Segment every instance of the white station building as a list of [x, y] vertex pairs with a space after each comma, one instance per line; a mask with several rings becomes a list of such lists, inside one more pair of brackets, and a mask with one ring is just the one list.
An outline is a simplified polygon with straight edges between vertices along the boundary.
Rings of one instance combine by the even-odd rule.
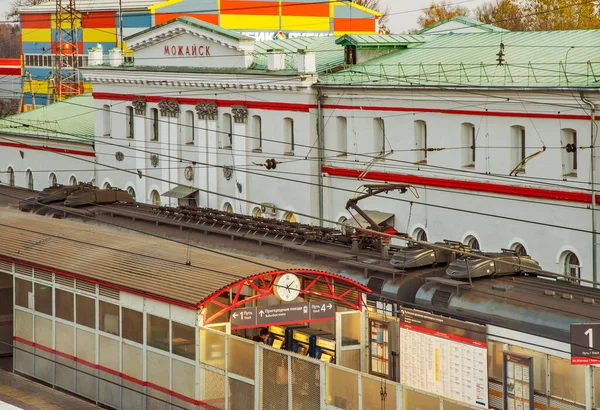
[[[390, 182], [412, 185], [407, 193], [394, 192], [365, 200], [361, 207], [376, 211], [399, 231], [428, 241], [455, 240], [485, 251], [498, 252], [502, 248], [529, 253], [544, 269], [588, 280], [598, 279], [594, 248], [597, 227], [594, 146], [596, 135], [595, 111], [598, 101], [600, 30], [539, 32], [490, 31], [428, 35], [398, 35], [298, 38], [262, 42], [185, 16], [127, 38], [128, 47], [136, 53], [134, 66], [97, 65], [83, 69], [84, 77], [94, 84], [95, 122], [96, 184], [126, 189], [142, 202], [210, 207], [242, 213], [315, 223], [300, 214], [319, 216], [332, 222], [351, 218], [344, 205], [366, 184]], [[266, 169], [267, 159], [275, 159], [276, 169]], [[262, 208], [244, 201], [263, 203]]]

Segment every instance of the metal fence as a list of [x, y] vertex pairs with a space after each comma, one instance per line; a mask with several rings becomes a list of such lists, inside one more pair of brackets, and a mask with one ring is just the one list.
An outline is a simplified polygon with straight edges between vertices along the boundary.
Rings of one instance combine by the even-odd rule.
[[308, 358], [291, 352], [279, 350], [207, 328], [200, 328], [200, 399], [206, 408], [234, 410], [247, 409], [281, 410], [340, 409], [350, 410], [401, 409], [405, 410], [432, 409], [458, 410], [479, 408], [443, 398], [361, 372]]

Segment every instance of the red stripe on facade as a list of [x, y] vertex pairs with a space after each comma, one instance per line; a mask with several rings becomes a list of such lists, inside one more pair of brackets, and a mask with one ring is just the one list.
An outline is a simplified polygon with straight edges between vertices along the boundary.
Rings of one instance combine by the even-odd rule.
[[132, 289], [109, 283], [93, 279], [80, 275], [56, 269], [46, 267], [22, 261], [7, 257], [0, 256], [0, 260], [20, 265], [37, 269], [42, 269], [48, 272], [51, 272], [58, 275], [76, 279], [104, 286], [113, 289], [159, 301], [193, 310], [198, 311], [198, 305], [192, 305], [182, 302], [155, 295], [149, 294]]
[[99, 370], [124, 379], [144, 387], [149, 387], [156, 390], [174, 397], [186, 402], [199, 406], [203, 406], [203, 408], [213, 410], [218, 408], [212, 406], [209, 404], [189, 397], [163, 387], [152, 383], [129, 376], [123, 373], [101, 365], [92, 363], [76, 357], [39, 344], [17, 336], [13, 336], [14, 341], [39, 349], [79, 363], [91, 368]]
[[[393, 173], [370, 171], [361, 178], [371, 180], [388, 182], [403, 183], [412, 185], [427, 186], [450, 189], [491, 193], [497, 194], [542, 199], [555, 200], [589, 204], [593, 201], [590, 193], [567, 191], [525, 187], [492, 183], [445, 179]], [[363, 170], [329, 167], [322, 167], [322, 172], [332, 176], [336, 176], [352, 178], [357, 178], [364, 172]], [[600, 201], [600, 195], [597, 195], [597, 201]]]
[[20, 76], [21, 74], [21, 68], [19, 67], [0, 67], [0, 75], [11, 76]]
[[[480, 116], [503, 117], [529, 118], [538, 119], [561, 119], [584, 120], [590, 120], [590, 116], [586, 115], [560, 114], [531, 113], [496, 111], [486, 111], [449, 109], [406, 107], [376, 106], [368, 105], [362, 106], [354, 105], [350, 106], [333, 104], [325, 104], [321, 107], [325, 109], [345, 110], [380, 111], [415, 113], [432, 113], [456, 115], [469, 115]], [[596, 116], [597, 120], [600, 116]]]
[[[183, 105], [194, 105], [199, 102], [215, 103], [220, 107], [229, 107], [239, 105], [252, 109], [260, 109], [274, 111], [285, 111], [308, 112], [312, 109], [316, 108], [316, 105], [308, 104], [298, 104], [288, 103], [251, 101], [239, 100], [224, 100], [206, 99], [184, 98], [179, 98], [155, 96], [141, 96], [148, 102], [153, 103], [157, 103], [161, 100], [174, 100]], [[93, 99], [121, 101], [131, 101], [135, 98], [139, 98], [139, 95], [106, 93], [93, 92]]]
[[401, 327], [406, 329], [415, 331], [435, 336], [437, 337], [444, 338], [475, 346], [483, 348], [487, 348], [487, 343], [459, 336], [445, 333], [422, 327], [410, 324], [404, 323], [400, 323]]
[[40, 146], [35, 146], [27, 144], [17, 143], [4, 142], [0, 142], [0, 146], [12, 147], [13, 148], [26, 149], [44, 151], [59, 153], [69, 154], [74, 155], [91, 157], [95, 157], [95, 152], [82, 151], [78, 150], [64, 149], [50, 147]]

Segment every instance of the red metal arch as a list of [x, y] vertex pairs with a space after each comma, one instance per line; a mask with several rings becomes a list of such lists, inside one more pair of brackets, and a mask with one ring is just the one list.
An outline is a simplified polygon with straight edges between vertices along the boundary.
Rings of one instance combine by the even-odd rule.
[[[218, 308], [217, 312], [205, 318], [204, 324], [210, 324], [225, 313], [237, 308], [241, 308], [254, 301], [272, 295], [275, 279], [280, 275], [290, 272], [298, 274], [301, 278], [302, 289], [300, 291], [300, 295], [315, 295], [330, 299], [359, 311], [363, 309], [360, 293], [371, 293], [370, 289], [359, 283], [340, 275], [317, 270], [303, 269], [289, 269], [262, 273], [241, 279], [213, 293], [198, 304], [198, 308], [207, 308], [212, 304]], [[252, 288], [257, 294], [246, 298], [242, 298], [242, 292], [245, 286]], [[225, 295], [229, 292], [233, 292], [231, 303], [227, 304], [218, 300], [219, 297]], [[317, 283], [324, 283], [327, 291], [319, 291], [314, 288]], [[338, 288], [339, 282], [344, 285]]]

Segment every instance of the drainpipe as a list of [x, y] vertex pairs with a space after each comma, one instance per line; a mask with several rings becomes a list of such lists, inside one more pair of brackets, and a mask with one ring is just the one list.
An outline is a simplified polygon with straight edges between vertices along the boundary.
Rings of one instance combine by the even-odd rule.
[[319, 87], [317, 90], [317, 129], [318, 151], [318, 158], [319, 156], [318, 164], [319, 206], [319, 225], [323, 227], [324, 211], [324, 180], [322, 170], [324, 163], [324, 139], [323, 120], [324, 122], [322, 107], [323, 94], [321, 89]]
[[597, 288], [597, 279], [598, 281], [597, 272], [597, 245], [596, 241], [597, 237], [596, 220], [596, 214], [595, 214], [597, 205], [596, 201], [595, 184], [595, 175], [596, 171], [595, 162], [595, 141], [594, 134], [596, 125], [595, 120], [595, 115], [596, 109], [594, 104], [590, 100], [586, 99], [583, 92], [580, 92], [580, 97], [583, 103], [585, 103], [590, 109], [590, 144], [591, 160], [590, 177], [592, 200], [592, 252], [593, 286]]

